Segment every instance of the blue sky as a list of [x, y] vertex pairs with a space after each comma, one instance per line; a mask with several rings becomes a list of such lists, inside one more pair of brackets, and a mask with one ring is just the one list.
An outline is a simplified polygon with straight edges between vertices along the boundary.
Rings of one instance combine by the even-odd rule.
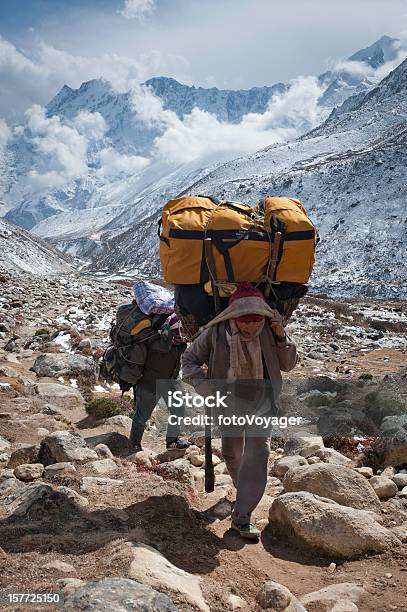
[[64, 83], [76, 88], [82, 81], [101, 76], [115, 79], [119, 89], [130, 78], [141, 80], [154, 76], [170, 76], [191, 84], [237, 89], [271, 84], [303, 75], [318, 74], [384, 35], [407, 37], [407, 0], [344, 0], [340, 2], [321, 0], [0, 0], [0, 83], [3, 93], [3, 103], [0, 99], [0, 117], [5, 114], [5, 104], [19, 112], [33, 102], [46, 103]]

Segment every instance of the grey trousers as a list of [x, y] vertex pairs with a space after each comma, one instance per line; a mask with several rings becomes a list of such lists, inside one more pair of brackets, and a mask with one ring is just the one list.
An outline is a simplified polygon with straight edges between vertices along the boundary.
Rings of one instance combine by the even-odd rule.
[[232, 516], [234, 522], [241, 525], [249, 523], [252, 511], [256, 508], [264, 493], [267, 482], [267, 471], [270, 448], [269, 438], [265, 436], [257, 437], [246, 435], [244, 429], [239, 436], [233, 437], [226, 436], [222, 437], [222, 453], [229, 473], [237, 490], [236, 501]]

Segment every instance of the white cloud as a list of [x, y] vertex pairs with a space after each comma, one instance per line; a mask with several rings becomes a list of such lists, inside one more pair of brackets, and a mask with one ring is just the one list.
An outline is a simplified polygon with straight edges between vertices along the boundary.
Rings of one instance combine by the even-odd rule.
[[149, 165], [150, 160], [141, 156], [121, 155], [116, 150], [111, 147], [107, 147], [99, 152], [99, 158], [101, 166], [97, 171], [97, 176], [105, 178], [112, 178], [121, 174], [129, 176], [132, 175], [137, 174]]
[[106, 123], [102, 115], [98, 112], [80, 111], [72, 122], [76, 130], [90, 141], [96, 141], [102, 139], [107, 129]]
[[88, 139], [83, 135], [79, 133], [75, 127], [62, 124], [58, 116], [47, 118], [43, 107], [34, 104], [26, 113], [27, 125], [31, 136], [30, 140], [36, 149], [37, 153], [36, 160], [36, 167], [29, 172], [26, 178], [26, 184], [34, 190], [48, 188], [60, 188], [70, 181], [84, 176], [88, 173], [87, 156]]
[[0, 118], [0, 151], [6, 147], [9, 141], [12, 137], [12, 134], [7, 124], [4, 120]]
[[403, 40], [399, 40], [395, 45], [397, 53], [394, 59], [384, 63], [376, 69], [364, 62], [356, 61], [341, 61], [336, 63], [333, 69], [333, 71], [338, 73], [345, 72], [354, 77], [361, 80], [368, 78], [377, 83], [383, 79], [403, 61], [407, 58], [407, 41]]
[[143, 17], [152, 13], [156, 8], [155, 4], [155, 0], [125, 0], [123, 8], [118, 12], [127, 19], [139, 19]]
[[134, 88], [132, 94], [133, 106], [139, 118], [149, 126], [154, 126], [162, 132], [155, 140], [155, 155], [165, 160], [178, 163], [186, 162], [199, 158], [210, 158], [225, 154], [232, 156], [252, 152], [271, 144], [293, 139], [319, 123], [323, 117], [323, 110], [316, 104], [323, 91], [315, 77], [301, 77], [292, 82], [289, 91], [272, 99], [267, 110], [264, 114], [253, 113], [245, 115], [239, 124], [224, 123], [208, 112], [195, 108], [181, 120], [173, 111], [163, 109], [162, 102], [148, 88], [139, 86]]
[[189, 70], [189, 65], [183, 56], [158, 51], [153, 49], [139, 55], [136, 59], [114, 53], [108, 53], [90, 57], [72, 54], [41, 42], [23, 52], [0, 36], [0, 79], [1, 85], [0, 108], [0, 116], [19, 119], [27, 108], [35, 104], [46, 105], [65, 83], [73, 88], [79, 87], [84, 81], [102, 78], [110, 82], [115, 89], [120, 92], [128, 91], [132, 82], [141, 82], [153, 76], [177, 73], [184, 76]]

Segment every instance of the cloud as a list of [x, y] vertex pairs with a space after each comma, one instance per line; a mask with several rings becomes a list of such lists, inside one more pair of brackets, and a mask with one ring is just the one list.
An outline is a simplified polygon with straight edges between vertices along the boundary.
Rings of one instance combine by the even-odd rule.
[[1, 84], [0, 115], [19, 121], [26, 109], [34, 104], [46, 105], [65, 83], [73, 88], [79, 87], [84, 81], [102, 78], [110, 82], [115, 89], [120, 92], [129, 91], [132, 82], [141, 82], [153, 76], [171, 73], [187, 74], [189, 67], [188, 63], [183, 56], [153, 50], [140, 54], [136, 59], [114, 53], [108, 53], [90, 57], [71, 54], [40, 41], [24, 52], [18, 49], [8, 41], [0, 36], [0, 80]]
[[300, 77], [292, 82], [287, 92], [272, 99], [267, 110], [264, 114], [251, 113], [244, 116], [239, 124], [222, 123], [213, 115], [196, 107], [181, 120], [173, 111], [165, 110], [160, 99], [148, 88], [141, 86], [135, 87], [132, 92], [132, 101], [137, 117], [149, 126], [157, 128], [160, 132], [154, 143], [154, 154], [158, 158], [177, 163], [187, 162], [200, 158], [214, 158], [224, 155], [230, 157], [252, 152], [271, 144], [283, 142], [294, 138], [317, 125], [324, 116], [324, 111], [318, 105], [318, 100], [324, 91], [315, 77]]
[[116, 150], [111, 147], [103, 148], [99, 153], [99, 160], [101, 165], [97, 172], [97, 176], [104, 178], [112, 178], [119, 175], [124, 175], [128, 176], [137, 174], [149, 165], [150, 160], [144, 157], [139, 156], [123, 155], [119, 154]]
[[[47, 118], [43, 107], [35, 105], [26, 111], [27, 127], [29, 132], [27, 136], [36, 149], [35, 166], [28, 174], [25, 179], [26, 186], [34, 190], [61, 188], [68, 182], [85, 176], [88, 172], [87, 157], [88, 139], [73, 126], [62, 124], [58, 116]], [[83, 117], [78, 120], [83, 126]]]
[[96, 141], [102, 139], [107, 129], [106, 123], [102, 115], [98, 112], [80, 111], [73, 121], [73, 125], [78, 132], [84, 136], [90, 141]]
[[119, 12], [123, 17], [130, 20], [133, 19], [138, 19], [142, 18], [147, 15], [151, 14], [156, 8], [155, 4], [155, 0], [125, 0], [123, 8]]
[[7, 124], [4, 120], [0, 118], [0, 151], [6, 147], [9, 141], [12, 137], [12, 134]]
[[407, 40], [399, 40], [393, 45], [397, 51], [396, 56], [391, 60], [384, 63], [376, 69], [364, 62], [347, 60], [338, 62], [333, 66], [333, 72], [337, 72], [340, 76], [341, 72], [345, 72], [359, 80], [368, 79], [376, 83], [380, 82], [384, 78], [407, 58]]

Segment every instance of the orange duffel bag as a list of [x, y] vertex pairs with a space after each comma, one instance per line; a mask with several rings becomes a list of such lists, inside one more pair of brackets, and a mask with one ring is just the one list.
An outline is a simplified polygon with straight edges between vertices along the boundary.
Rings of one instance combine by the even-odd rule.
[[213, 197], [195, 196], [183, 196], [169, 201], [163, 208], [159, 231], [161, 268], [165, 281], [177, 285], [205, 283], [209, 277], [205, 256], [204, 239], [211, 237], [217, 280], [234, 282], [247, 281], [257, 283], [266, 278], [275, 237], [280, 232], [281, 238], [273, 280], [297, 283], [307, 283], [312, 270], [317, 233], [298, 200], [266, 197], [262, 204], [254, 208], [244, 204], [217, 200]]

